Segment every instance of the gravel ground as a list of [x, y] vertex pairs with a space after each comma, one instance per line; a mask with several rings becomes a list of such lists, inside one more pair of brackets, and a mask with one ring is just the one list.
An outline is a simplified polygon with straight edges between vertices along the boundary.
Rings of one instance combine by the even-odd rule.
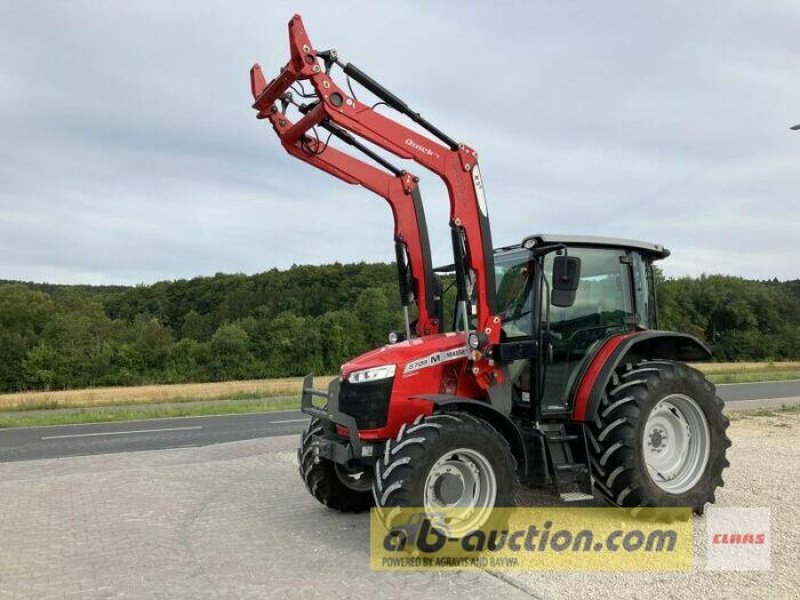
[[800, 539], [791, 531], [800, 521], [800, 494], [798, 490], [800, 463], [800, 413], [775, 413], [774, 416], [749, 416], [734, 414], [729, 433], [733, 443], [728, 455], [732, 466], [724, 471], [725, 486], [717, 492], [717, 507], [769, 507], [771, 511], [771, 570], [766, 572], [731, 572], [706, 570], [706, 518], [694, 517], [695, 540], [694, 549], [694, 568], [688, 573], [619, 573], [613, 574], [581, 573], [512, 573], [507, 575], [511, 580], [542, 598], [589, 598], [604, 599], [673, 598], [677, 599], [696, 598], [742, 599], [747, 598], [800, 599]]
[[[342, 515], [326, 510], [309, 497], [297, 478], [294, 454], [295, 437], [282, 437], [202, 447], [0, 464], [0, 598], [345, 598], [371, 596], [386, 598], [614, 598], [798, 598], [800, 548], [791, 528], [798, 522], [797, 469], [800, 465], [800, 414], [784, 413], [775, 416], [737, 417], [732, 426], [731, 468], [726, 471], [726, 487], [717, 495], [720, 506], [766, 506], [772, 509], [772, 569], [768, 572], [713, 572], [705, 569], [705, 518], [696, 518], [695, 568], [689, 573], [600, 573], [381, 573], [368, 571], [368, 518], [364, 515]], [[543, 504], [546, 498], [530, 495], [530, 503]]]

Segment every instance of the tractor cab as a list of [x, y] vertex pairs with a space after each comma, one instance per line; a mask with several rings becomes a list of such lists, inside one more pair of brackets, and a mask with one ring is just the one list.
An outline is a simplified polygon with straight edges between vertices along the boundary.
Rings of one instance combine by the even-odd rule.
[[659, 245], [629, 240], [587, 236], [563, 236], [538, 234], [527, 238], [520, 245], [496, 250], [494, 256], [497, 287], [497, 309], [503, 320], [503, 341], [532, 340], [539, 347], [535, 357], [516, 360], [508, 365], [515, 411], [521, 413], [532, 411], [537, 417], [560, 416], [571, 411], [571, 400], [575, 383], [595, 349], [611, 335], [634, 329], [657, 329], [657, 317], [652, 262], [670, 255], [669, 251]]

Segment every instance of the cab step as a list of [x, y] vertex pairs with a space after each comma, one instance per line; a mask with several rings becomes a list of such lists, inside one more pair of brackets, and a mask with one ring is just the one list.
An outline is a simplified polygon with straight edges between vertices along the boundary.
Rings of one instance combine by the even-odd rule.
[[581, 437], [576, 434], [554, 434], [552, 435], [548, 435], [548, 440], [551, 442], [564, 442], [577, 441]]
[[566, 492], [560, 494], [561, 500], [565, 502], [576, 502], [593, 500], [595, 496], [581, 492]]
[[593, 490], [588, 448], [584, 426], [578, 423], [557, 425], [543, 430], [545, 440], [547, 459], [552, 475], [553, 492], [567, 502], [572, 502], [591, 499]]
[[566, 464], [559, 464], [555, 465], [555, 470], [560, 473], [564, 472], [583, 473], [588, 473], [589, 469], [585, 464], [573, 463], [568, 463]]

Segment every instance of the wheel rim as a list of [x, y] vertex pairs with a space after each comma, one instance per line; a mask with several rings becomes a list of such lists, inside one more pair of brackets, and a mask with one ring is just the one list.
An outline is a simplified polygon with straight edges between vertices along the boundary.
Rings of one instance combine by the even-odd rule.
[[642, 444], [646, 465], [651, 478], [658, 487], [671, 494], [680, 494], [692, 489], [702, 477], [708, 463], [710, 448], [710, 433], [708, 421], [702, 409], [695, 400], [684, 394], [671, 394], [659, 401], [652, 409], [645, 425]]
[[370, 471], [364, 469], [364, 467], [343, 465], [335, 463], [335, 470], [338, 477], [342, 484], [353, 491], [362, 492], [367, 492], [371, 490], [373, 481], [373, 477]]
[[444, 520], [448, 535], [457, 537], [465, 535], [475, 530], [485, 523], [494, 507], [497, 495], [497, 481], [493, 467], [485, 456], [473, 449], [461, 448], [447, 453], [438, 459], [427, 475], [424, 490], [424, 504], [426, 511], [432, 520], [441, 522], [435, 514], [438, 509], [447, 509]]

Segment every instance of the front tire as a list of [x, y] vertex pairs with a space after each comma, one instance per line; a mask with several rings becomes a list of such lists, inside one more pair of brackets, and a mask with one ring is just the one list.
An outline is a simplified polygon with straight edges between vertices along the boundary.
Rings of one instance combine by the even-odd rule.
[[297, 453], [300, 474], [308, 490], [319, 502], [332, 509], [348, 513], [358, 513], [368, 510], [373, 504], [373, 496], [371, 492], [372, 473], [367, 469], [354, 465], [350, 468], [345, 465], [339, 465], [329, 460], [315, 455], [312, 443], [314, 437], [323, 433], [323, 427], [318, 419], [312, 419], [301, 438], [301, 443]]
[[731, 443], [726, 433], [729, 422], [722, 410], [723, 402], [716, 395], [714, 386], [698, 371], [682, 363], [664, 360], [651, 360], [626, 365], [613, 376], [599, 408], [597, 417], [591, 428], [590, 442], [595, 487], [612, 504], [623, 507], [691, 507], [697, 514], [702, 514], [705, 504], [715, 502], [715, 490], [723, 485], [722, 472], [729, 464], [725, 454]]
[[452, 537], [462, 537], [491, 521], [494, 507], [513, 507], [519, 486], [515, 461], [508, 442], [486, 421], [462, 412], [453, 412], [421, 417], [408, 427], [402, 427], [396, 439], [387, 441], [383, 455], [376, 462], [373, 490], [376, 505], [384, 515], [392, 514], [391, 508], [422, 507], [430, 517], [441, 509], [446, 510], [448, 534]]

